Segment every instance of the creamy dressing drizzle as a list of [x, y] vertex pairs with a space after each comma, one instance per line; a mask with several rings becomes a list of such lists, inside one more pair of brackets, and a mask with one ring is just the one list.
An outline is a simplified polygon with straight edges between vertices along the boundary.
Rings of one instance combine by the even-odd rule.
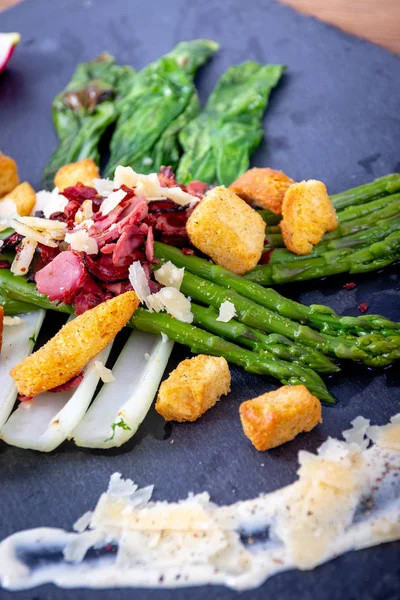
[[[62, 529], [42, 528], [19, 532], [5, 539], [0, 545], [0, 583], [8, 590], [22, 590], [50, 582], [64, 588], [85, 587], [97, 588], [124, 587], [170, 587], [218, 584], [241, 590], [257, 587], [274, 574], [291, 568], [310, 569], [345, 552], [375, 545], [400, 538], [400, 415], [396, 415], [387, 426], [369, 428], [369, 422], [360, 417], [353, 421], [353, 428], [344, 433], [345, 442], [330, 438], [319, 448], [317, 456], [306, 452], [299, 452], [299, 478], [293, 484], [255, 499], [219, 507], [211, 502], [206, 492], [176, 503], [150, 502], [152, 488], [139, 489], [131, 480], [123, 480], [118, 473], [111, 477], [109, 489], [100, 498], [93, 514], [86, 514], [75, 525], [79, 532], [88, 523], [89, 529], [80, 533], [68, 533]], [[376, 443], [369, 447], [371, 437]]]

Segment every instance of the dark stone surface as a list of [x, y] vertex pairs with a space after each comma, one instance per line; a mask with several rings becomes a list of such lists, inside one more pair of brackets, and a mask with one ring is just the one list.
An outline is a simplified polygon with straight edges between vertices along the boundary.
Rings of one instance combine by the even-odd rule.
[[[35, 0], [0, 14], [0, 30], [21, 31], [22, 41], [7, 72], [0, 79], [0, 148], [18, 161], [21, 177], [39, 187], [41, 170], [56, 142], [50, 118], [51, 99], [65, 84], [75, 65], [107, 48], [119, 61], [139, 68], [168, 50], [179, 40], [207, 36], [222, 43], [220, 53], [199, 73], [198, 84], [204, 100], [227, 66], [247, 59], [288, 64], [283, 82], [273, 95], [265, 120], [266, 139], [254, 157], [254, 165], [266, 165], [287, 171], [294, 179], [320, 178], [325, 181], [331, 194], [400, 168], [399, 59], [387, 52], [267, 0], [249, 1], [237, 0], [200, 2], [180, 0], [95, 1], [85, 0]], [[66, 444], [48, 456], [0, 445], [0, 538], [25, 527], [60, 526], [69, 529], [77, 517], [93, 506], [114, 470], [144, 485], [156, 483], [155, 498], [172, 500], [185, 496], [188, 491], [208, 490], [217, 503], [228, 503], [283, 486], [295, 479], [297, 453], [302, 447], [312, 451], [329, 435], [338, 435], [359, 413], [381, 424], [399, 409], [399, 366], [378, 373], [356, 365], [349, 365], [329, 383], [339, 401], [337, 407], [324, 409], [324, 423], [311, 433], [297, 438], [294, 442], [263, 454], [256, 452], [242, 434], [238, 413], [239, 402], [274, 387], [274, 382], [233, 369], [232, 393], [195, 424], [173, 425], [171, 437], [163, 441], [163, 422], [152, 409], [138, 434], [118, 452], [85, 451]], [[275, 576], [260, 589], [241, 594], [241, 598], [301, 598], [305, 600], [394, 600], [400, 598], [399, 543], [343, 556], [311, 572], [289, 572]], [[352, 292], [341, 289], [348, 278], [339, 277], [281, 288], [284, 293], [308, 303], [323, 302], [346, 314], [356, 314], [359, 302], [369, 302], [370, 310], [400, 321], [399, 267], [354, 280], [358, 285]], [[15, 594], [0, 590], [0, 600], [104, 600], [142, 598], [147, 600], [226, 599], [238, 596], [235, 592], [217, 587], [170, 591], [114, 591], [58, 590], [52, 585]], [[188, 354], [185, 349], [175, 349], [169, 370]]]

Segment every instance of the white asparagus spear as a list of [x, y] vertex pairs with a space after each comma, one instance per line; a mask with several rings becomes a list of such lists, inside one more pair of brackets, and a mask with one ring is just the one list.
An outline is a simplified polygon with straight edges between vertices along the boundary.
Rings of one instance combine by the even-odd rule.
[[114, 381], [103, 386], [97, 397], [81, 422], [72, 434], [76, 444], [80, 446], [94, 448], [102, 448], [119, 447], [133, 436], [144, 419], [152, 403], [165, 370], [174, 343], [170, 340], [164, 341], [158, 336], [134, 330], [119, 356], [113, 369]]
[[21, 315], [22, 323], [14, 326], [4, 326], [2, 351], [0, 355], [0, 430], [8, 418], [14, 406], [17, 395], [17, 390], [13, 380], [9, 374], [10, 369], [28, 356], [31, 352], [42, 325], [45, 314], [44, 309]]
[[99, 380], [99, 374], [95, 367], [95, 361], [106, 362], [111, 349], [112, 344], [110, 344], [87, 364], [83, 371], [84, 377], [78, 387], [57, 393], [45, 392], [37, 396], [29, 403], [21, 403], [12, 414], [2, 429], [0, 436], [7, 444], [23, 448], [36, 450], [49, 453], [63, 443], [83, 418], [92, 398]]

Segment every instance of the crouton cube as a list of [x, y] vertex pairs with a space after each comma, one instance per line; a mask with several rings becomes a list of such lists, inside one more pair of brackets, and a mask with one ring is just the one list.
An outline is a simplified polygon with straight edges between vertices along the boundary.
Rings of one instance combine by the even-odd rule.
[[19, 183], [18, 171], [16, 162], [11, 158], [1, 153], [0, 154], [0, 198], [12, 191]]
[[0, 351], [1, 353], [3, 337], [4, 319], [4, 310], [3, 306], [0, 306]]
[[311, 431], [318, 423], [322, 422], [320, 401], [310, 393], [306, 387], [302, 385], [295, 386], [284, 386], [278, 389], [242, 403], [240, 407], [240, 416], [244, 433], [251, 441], [257, 450], [263, 451], [280, 445], [295, 438], [299, 433]]
[[326, 186], [321, 181], [309, 180], [291, 185], [286, 192], [282, 206], [283, 219], [280, 224], [284, 242], [287, 248], [296, 254], [303, 255], [310, 253], [314, 244], [320, 242], [325, 232], [332, 231], [339, 225], [336, 214], [327, 192]]
[[18, 215], [23, 216], [29, 216], [33, 210], [36, 200], [36, 195], [35, 191], [32, 187], [28, 182], [23, 182], [16, 187], [1, 200], [11, 199], [15, 204]]
[[54, 179], [55, 186], [61, 191], [68, 187], [74, 186], [79, 182], [87, 186], [93, 187], [93, 178], [99, 178], [99, 170], [95, 162], [91, 159], [83, 159], [79, 161], [62, 166], [57, 172]]
[[237, 274], [242, 274], [254, 268], [260, 259], [263, 250], [265, 237], [265, 223], [259, 214], [229, 189], [219, 186], [209, 191], [190, 216], [187, 222], [187, 231], [190, 239], [194, 246], [213, 259], [215, 263], [224, 267]]
[[282, 205], [285, 193], [289, 186], [293, 184], [294, 180], [281, 171], [268, 168], [253, 168], [244, 173], [235, 181], [230, 185], [230, 189], [249, 204], [263, 209], [267, 209], [278, 215], [282, 213]]
[[230, 384], [231, 378], [228, 364], [225, 358], [199, 355], [182, 361], [178, 366], [161, 385], [159, 391], [156, 403], [156, 410], [168, 421], [173, 420], [181, 422], [188, 421], [195, 421], [218, 401], [222, 395], [227, 394], [230, 390]]
[[19, 393], [25, 396], [31, 397], [64, 384], [80, 373], [86, 364], [110, 343], [116, 335], [125, 325], [139, 304], [139, 300], [134, 292], [127, 292], [109, 300], [82, 314], [66, 324], [49, 342], [11, 369], [10, 373], [16, 384]]

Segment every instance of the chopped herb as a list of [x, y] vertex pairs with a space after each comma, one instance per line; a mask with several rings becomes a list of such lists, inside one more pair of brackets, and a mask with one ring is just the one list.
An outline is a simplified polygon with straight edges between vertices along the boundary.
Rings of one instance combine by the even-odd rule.
[[105, 442], [113, 440], [115, 436], [115, 431], [117, 427], [118, 427], [124, 430], [131, 430], [131, 427], [127, 425], [123, 419], [122, 418], [119, 422], [115, 422], [111, 425], [112, 435], [108, 438], [104, 440]]
[[36, 333], [35, 335], [34, 333], [33, 335], [29, 337], [29, 341], [30, 341], [35, 345], [37, 341]]

